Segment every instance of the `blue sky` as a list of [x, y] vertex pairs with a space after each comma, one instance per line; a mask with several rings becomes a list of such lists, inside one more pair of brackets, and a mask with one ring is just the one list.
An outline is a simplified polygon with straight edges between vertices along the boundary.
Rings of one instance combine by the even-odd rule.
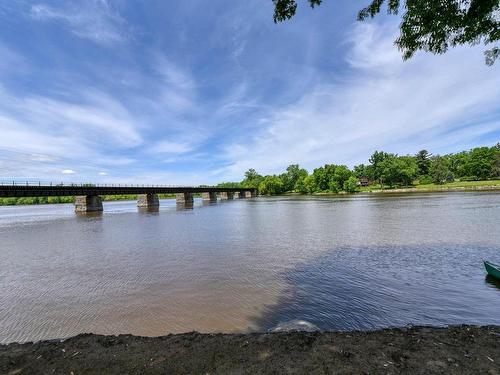
[[0, 179], [40, 179], [46, 181], [187, 184], [199, 184], [241, 180], [245, 170], [252, 167], [264, 174], [280, 172], [294, 162], [310, 170], [325, 163], [354, 165], [366, 161], [375, 149], [404, 154], [425, 148], [436, 154], [451, 152], [500, 142], [500, 62], [490, 68], [484, 64], [484, 46], [457, 48], [442, 56], [420, 53], [405, 63], [393, 43], [398, 31], [399, 18], [383, 15], [368, 22], [356, 22], [356, 12], [365, 3], [346, 0], [327, 1], [313, 11], [302, 3], [294, 20], [277, 25], [272, 22], [272, 0], [194, 0], [160, 1], [90, 0], [86, 1], [5, 1], [0, 3]]

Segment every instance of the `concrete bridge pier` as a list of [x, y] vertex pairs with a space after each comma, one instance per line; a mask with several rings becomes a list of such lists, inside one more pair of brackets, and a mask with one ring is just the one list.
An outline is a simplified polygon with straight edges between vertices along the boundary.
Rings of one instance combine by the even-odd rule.
[[177, 205], [186, 208], [192, 208], [194, 203], [193, 194], [191, 193], [177, 193], [176, 196], [176, 201]]
[[137, 206], [141, 208], [155, 208], [159, 207], [159, 199], [157, 194], [150, 193], [152, 194], [142, 194], [138, 195], [138, 199]]
[[234, 193], [232, 192], [221, 192], [220, 195], [221, 200], [229, 200], [234, 198]]
[[204, 202], [209, 203], [216, 203], [217, 201], [217, 193], [215, 192], [203, 192], [202, 194], [202, 198]]
[[238, 197], [238, 199], [242, 199], [246, 198], [246, 192], [244, 191], [239, 191], [238, 193], [237, 191]]
[[102, 212], [103, 210], [102, 200], [100, 196], [96, 195], [92, 196], [91, 195], [87, 196], [75, 196], [75, 213], [98, 212]]

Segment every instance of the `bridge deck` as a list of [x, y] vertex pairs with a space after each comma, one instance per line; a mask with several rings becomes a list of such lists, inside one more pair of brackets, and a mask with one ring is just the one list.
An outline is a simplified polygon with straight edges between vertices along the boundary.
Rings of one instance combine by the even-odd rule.
[[256, 192], [256, 189], [250, 188], [233, 188], [211, 187], [189, 187], [147, 186], [81, 186], [77, 185], [53, 186], [46, 185], [44, 186], [34, 186], [30, 185], [26, 186], [18, 185], [0, 185], [0, 197], [30, 197], [53, 196], [86, 196], [109, 195], [128, 195], [151, 194], [165, 194], [188, 193], [206, 193], [210, 192], [214, 193], [229, 192]]

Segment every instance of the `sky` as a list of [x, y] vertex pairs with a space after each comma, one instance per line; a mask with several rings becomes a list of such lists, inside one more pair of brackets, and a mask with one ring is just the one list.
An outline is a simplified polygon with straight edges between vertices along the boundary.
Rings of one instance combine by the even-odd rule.
[[280, 173], [290, 164], [299, 164], [309, 170], [327, 163], [354, 165], [366, 162], [375, 149], [405, 155], [424, 149], [439, 155], [484, 145], [491, 146], [500, 141], [500, 64], [485, 66], [482, 46], [454, 48], [442, 56], [420, 52], [406, 62], [394, 45], [400, 18], [382, 13], [372, 21], [356, 22], [356, 13], [367, 1], [325, 0], [321, 6], [311, 10], [302, 0], [295, 19], [274, 25], [272, 0], [150, 0], [22, 1], [0, 1], [0, 180], [15, 180], [182, 185], [212, 184], [243, 179], [244, 172], [252, 167], [262, 174]]

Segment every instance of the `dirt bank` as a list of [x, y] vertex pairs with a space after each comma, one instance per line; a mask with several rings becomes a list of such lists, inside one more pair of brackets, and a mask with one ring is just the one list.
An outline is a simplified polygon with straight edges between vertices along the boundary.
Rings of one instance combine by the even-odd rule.
[[79, 335], [70, 339], [0, 346], [0, 374], [218, 374], [296, 373], [305, 374], [351, 373], [356, 374], [394, 374], [407, 373], [416, 374], [449, 373], [464, 374], [500, 374], [500, 327], [483, 327], [461, 326], [446, 328], [417, 327], [405, 329], [389, 329], [370, 332], [349, 332], [309, 333], [305, 332], [242, 334], [206, 334], [192, 333], [151, 338], [123, 335], [119, 336]]

